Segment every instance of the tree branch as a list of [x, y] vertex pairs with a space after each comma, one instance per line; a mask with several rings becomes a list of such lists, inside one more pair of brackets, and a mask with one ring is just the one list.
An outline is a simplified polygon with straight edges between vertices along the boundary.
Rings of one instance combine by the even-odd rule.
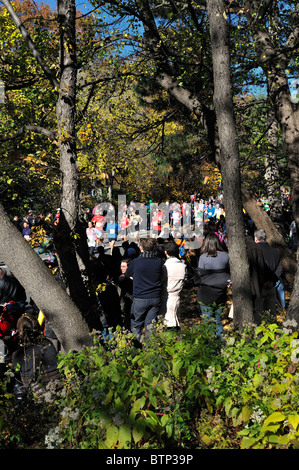
[[40, 53], [33, 42], [27, 30], [18, 16], [15, 11], [11, 4], [10, 0], [0, 0], [6, 8], [12, 20], [21, 33], [24, 40], [27, 44], [33, 55], [41, 67], [44, 73], [54, 88], [59, 86], [59, 83], [51, 70], [47, 65], [43, 59]]
[[[290, 34], [285, 43], [285, 48], [293, 50], [295, 47], [298, 47], [299, 37], [299, 28], [298, 24], [299, 14], [299, 6], [297, 3], [296, 7], [296, 11], [293, 14], [296, 20], [297, 20], [297, 25]], [[295, 23], [296, 25], [296, 22], [294, 22]]]
[[0, 142], [4, 142], [17, 138], [21, 136], [27, 131], [43, 134], [44, 135], [52, 141], [54, 141], [56, 137], [55, 133], [50, 131], [47, 129], [40, 126], [34, 125], [25, 125], [21, 127], [12, 135], [10, 136], [0, 136]]

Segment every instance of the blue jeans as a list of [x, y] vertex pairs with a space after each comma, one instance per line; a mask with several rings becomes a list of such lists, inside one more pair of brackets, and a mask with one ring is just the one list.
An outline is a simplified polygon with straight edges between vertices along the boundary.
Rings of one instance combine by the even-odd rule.
[[284, 309], [286, 304], [285, 303], [285, 292], [283, 283], [279, 280], [278, 282], [277, 280], [276, 287], [275, 285], [276, 289], [277, 299], [280, 306], [280, 307]]
[[221, 320], [222, 309], [224, 308], [218, 305], [208, 305], [200, 304], [201, 312], [203, 316], [206, 315], [209, 322], [211, 319], [215, 319], [216, 323], [216, 333], [218, 336], [222, 336], [223, 330], [223, 326]]
[[131, 330], [136, 336], [139, 342], [141, 337], [143, 328], [145, 328], [145, 334], [149, 333], [148, 326], [157, 318], [160, 309], [161, 299], [159, 298], [146, 299], [140, 298], [134, 298], [131, 309]]

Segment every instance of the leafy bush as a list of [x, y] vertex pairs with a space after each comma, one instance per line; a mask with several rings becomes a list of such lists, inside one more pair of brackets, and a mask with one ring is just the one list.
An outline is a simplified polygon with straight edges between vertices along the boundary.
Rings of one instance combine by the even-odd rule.
[[240, 429], [238, 434], [242, 439], [241, 448], [299, 448], [299, 418], [298, 409], [299, 399], [298, 390], [299, 376], [298, 372], [299, 354], [299, 341], [292, 328], [288, 328], [291, 322], [286, 322], [282, 328], [275, 324], [265, 325], [246, 330], [240, 339], [232, 337], [227, 340], [226, 346], [221, 355], [219, 363], [211, 365], [207, 372], [210, 390], [214, 395], [216, 409], [221, 409], [225, 416], [231, 419], [234, 426]]
[[205, 372], [219, 344], [219, 340], [208, 329], [201, 326], [179, 333], [166, 330], [159, 324], [154, 332], [146, 340], [142, 349], [135, 347], [133, 335], [117, 330], [110, 342], [102, 344], [96, 334], [93, 347], [62, 357], [59, 366], [64, 378], [64, 389], [65, 397], [60, 400], [61, 419], [59, 425], [60, 446], [87, 448], [159, 448], [167, 446], [190, 447], [196, 445], [195, 414], [211, 400], [207, 385]]
[[[296, 335], [286, 322], [282, 327], [275, 324], [263, 324], [256, 328], [248, 328], [241, 334], [228, 331], [222, 341], [215, 333], [215, 324], [203, 323], [177, 332], [168, 330], [158, 323], [152, 333], [145, 339], [143, 348], [136, 347], [133, 335], [118, 329], [110, 340], [105, 341], [100, 333], [95, 332], [93, 345], [78, 352], [59, 356], [59, 367], [62, 377], [60, 386], [56, 388], [50, 384], [48, 390], [42, 397], [32, 393], [31, 402], [20, 410], [14, 410], [12, 397], [2, 384], [0, 402], [5, 408], [5, 421], [1, 421], [2, 429], [0, 443], [9, 447], [9, 443], [19, 447], [102, 449], [217, 448], [299, 448], [298, 382], [299, 342]], [[36, 436], [36, 442], [28, 441], [25, 435]], [[27, 432], [18, 431], [18, 421]], [[33, 416], [39, 416], [40, 428], [37, 421]]]

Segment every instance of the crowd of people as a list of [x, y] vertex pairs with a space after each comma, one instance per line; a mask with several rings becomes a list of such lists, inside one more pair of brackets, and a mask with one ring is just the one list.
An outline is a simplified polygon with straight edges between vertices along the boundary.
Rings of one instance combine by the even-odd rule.
[[[147, 205], [133, 203], [119, 205], [117, 215], [112, 204], [100, 205], [85, 210], [86, 236], [94, 279], [97, 286], [98, 310], [97, 327], [102, 328], [104, 340], [109, 339], [118, 324], [135, 334], [136, 344], [141, 347], [145, 336], [150, 334], [157, 318], [162, 318], [168, 330], [180, 330], [180, 308], [182, 288], [197, 288], [198, 313], [205, 322], [214, 319], [216, 326], [216, 335], [223, 336], [222, 316], [231, 282], [224, 206], [222, 200], [208, 200], [194, 200], [190, 203], [156, 205], [151, 202]], [[26, 292], [13, 275], [0, 268], [0, 304], [2, 312], [0, 323], [0, 340], [4, 341], [12, 357], [14, 368], [18, 362], [17, 384], [30, 382], [36, 375], [33, 357], [45, 376], [55, 376], [57, 367], [55, 360], [59, 348], [55, 335], [47, 334], [47, 329], [38, 322], [36, 312], [24, 315], [26, 308]], [[248, 216], [244, 213], [244, 227], [246, 231], [246, 242], [251, 278], [251, 284], [255, 321], [259, 322], [264, 311], [268, 311], [275, 318], [277, 306], [285, 309], [285, 302], [282, 267], [279, 252], [269, 246], [264, 229], [257, 230]], [[36, 216], [31, 210], [26, 217], [13, 219], [25, 239], [30, 240], [35, 226], [43, 225], [46, 230], [55, 224], [59, 224], [59, 209], [53, 218], [51, 214]], [[19, 386], [15, 386], [16, 396], [23, 397]], [[26, 354], [30, 359], [25, 361]]]

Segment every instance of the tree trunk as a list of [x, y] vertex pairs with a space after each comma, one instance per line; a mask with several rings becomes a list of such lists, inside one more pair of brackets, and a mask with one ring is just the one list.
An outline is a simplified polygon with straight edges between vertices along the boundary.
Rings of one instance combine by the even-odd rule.
[[269, 203], [270, 216], [274, 224], [285, 237], [286, 234], [286, 228], [283, 222], [281, 197], [279, 179], [279, 169], [277, 159], [278, 137], [278, 124], [273, 112], [268, 114], [268, 153], [265, 158], [265, 178]]
[[[291, 183], [291, 199], [293, 216], [296, 224], [297, 234], [299, 229], [299, 103], [292, 100], [288, 82], [288, 78], [286, 71], [289, 61], [287, 55], [282, 46], [279, 50], [274, 47], [270, 37], [264, 28], [260, 27], [253, 34], [257, 44], [257, 48], [260, 62], [263, 68], [268, 81], [268, 92], [274, 108], [276, 118], [280, 126], [286, 154]], [[298, 267], [299, 259], [297, 251], [297, 268], [294, 279], [294, 286], [286, 317], [295, 318], [299, 326], [299, 299], [298, 292], [294, 291], [299, 284], [299, 271]], [[294, 47], [297, 36], [295, 34], [286, 40], [286, 50]]]
[[228, 237], [229, 256], [230, 260], [234, 311], [234, 321], [237, 328], [242, 329], [247, 323], [253, 323], [253, 309], [248, 258], [246, 250], [244, 229], [239, 160], [239, 152], [233, 104], [228, 39], [227, 23], [224, 17], [225, 11], [223, 0], [207, 0], [207, 7], [210, 26], [210, 31], [212, 47], [214, 83], [214, 101], [219, 135], [220, 147], [221, 175], [222, 173], [226, 213], [226, 221]]
[[[76, 329], [78, 308], [82, 313], [88, 312], [93, 303], [83, 279], [82, 274], [83, 269], [88, 268], [88, 250], [85, 231], [80, 219], [80, 183], [77, 168], [75, 119], [76, 121], [76, 85], [77, 77], [75, 20], [76, 12], [74, 0], [58, 0], [58, 19], [60, 31], [60, 75], [58, 81], [54, 72], [48, 66], [12, 6], [9, 0], [2, 1], [14, 22], [51, 85], [58, 90], [58, 98], [56, 107], [58, 144], [60, 153], [60, 166], [62, 178], [61, 214], [60, 221], [54, 236], [55, 247], [57, 251], [59, 263], [65, 286], [72, 299], [77, 307], [74, 311], [74, 321], [71, 320], [71, 315], [67, 315], [67, 325], [62, 307], [59, 315], [55, 315], [55, 325], [54, 330], [61, 341], [71, 341], [71, 336], [77, 337]], [[30, 293], [38, 305], [44, 312], [47, 320], [51, 320], [52, 315], [46, 298], [45, 305], [39, 295], [48, 295], [48, 280], [39, 292], [35, 292], [33, 283], [27, 284], [22, 272], [19, 280]], [[62, 305], [64, 301], [67, 309], [67, 301], [72, 302], [66, 296], [66, 292], [61, 289], [57, 290], [57, 283], [52, 286], [56, 293], [49, 291], [54, 307], [56, 302]], [[3, 244], [0, 249], [4, 251], [3, 260], [7, 260], [8, 267], [17, 274], [19, 270], [12, 257], [6, 258]], [[43, 270], [43, 263], [35, 261], [35, 273], [39, 279], [45, 276], [39, 273], [39, 268]], [[82, 330], [82, 343], [85, 339], [84, 329]], [[21, 259], [21, 245], [17, 257]], [[59, 292], [63, 295], [63, 299], [58, 298]], [[28, 246], [23, 244], [28, 252]], [[74, 339], [74, 345], [79, 344]], [[64, 336], [67, 331], [69, 336]], [[71, 330], [74, 324], [74, 331]]]
[[61, 207], [59, 223], [55, 232], [54, 240], [57, 251], [59, 264], [66, 288], [71, 297], [83, 313], [91, 308], [92, 303], [81, 272], [88, 266], [88, 250], [86, 240], [86, 234], [80, 218], [80, 185], [76, 149], [76, 96], [77, 74], [76, 49], [76, 30], [75, 26], [76, 10], [74, 0], [58, 0], [57, 4], [58, 12], [58, 20], [60, 31], [60, 69], [59, 92], [56, 108], [58, 141], [60, 156], [60, 166], [62, 181]]
[[56, 335], [65, 351], [74, 350], [79, 350], [86, 345], [91, 344], [91, 339], [88, 327], [83, 319], [80, 311], [37, 254], [10, 221], [1, 204], [0, 207], [0, 259], [8, 266], [10, 270], [23, 286], [37, 306], [43, 313]]
[[244, 208], [254, 222], [257, 228], [261, 228], [265, 230], [268, 242], [272, 247], [276, 248], [280, 251], [284, 273], [284, 277], [287, 282], [287, 287], [292, 290], [294, 282], [294, 277], [297, 268], [297, 264], [291, 251], [287, 246], [283, 237], [263, 208], [258, 206], [257, 202], [246, 188], [242, 185], [242, 197]]

